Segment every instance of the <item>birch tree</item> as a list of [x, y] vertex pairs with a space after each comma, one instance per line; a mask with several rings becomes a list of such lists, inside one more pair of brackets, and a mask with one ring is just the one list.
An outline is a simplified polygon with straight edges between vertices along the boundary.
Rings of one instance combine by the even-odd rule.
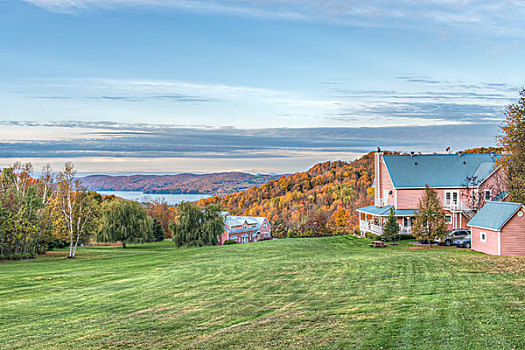
[[57, 175], [57, 190], [55, 193], [55, 208], [59, 215], [58, 219], [64, 219], [60, 220], [65, 227], [69, 242], [69, 253], [68, 258], [74, 258], [81, 238], [86, 238], [91, 234], [97, 231], [98, 227], [98, 219], [100, 215], [98, 204], [91, 193], [87, 192], [86, 188], [75, 178], [76, 174], [76, 170], [71, 162], [66, 162], [63, 170]]

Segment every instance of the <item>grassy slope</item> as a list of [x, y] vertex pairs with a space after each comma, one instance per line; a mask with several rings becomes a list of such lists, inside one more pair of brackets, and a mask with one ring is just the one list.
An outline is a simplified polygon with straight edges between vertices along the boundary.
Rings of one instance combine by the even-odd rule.
[[457, 249], [411, 250], [404, 246], [375, 249], [368, 248], [367, 241], [348, 237], [329, 237], [316, 239], [293, 239], [232, 246], [185, 249], [175, 249], [168, 243], [129, 248], [109, 247], [82, 249], [74, 262], [56, 257], [0, 264], [0, 336], [3, 348], [80, 348], [84, 349], [129, 347], [160, 348], [291, 348], [295, 347], [336, 348], [442, 348], [446, 349], [487, 348], [525, 348], [524, 296], [525, 290], [525, 258], [493, 257]]

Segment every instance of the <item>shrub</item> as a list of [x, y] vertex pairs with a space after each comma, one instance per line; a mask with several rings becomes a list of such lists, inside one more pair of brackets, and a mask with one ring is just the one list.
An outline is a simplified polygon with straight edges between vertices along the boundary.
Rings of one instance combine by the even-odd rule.
[[397, 237], [399, 237], [399, 240], [414, 240], [415, 238], [415, 237], [409, 234], [401, 234]]
[[232, 239], [229, 239], [224, 241], [224, 245], [228, 245], [237, 244], [237, 241]]
[[19, 252], [21, 253], [4, 254], [0, 254], [0, 260], [18, 260], [31, 259], [35, 258], [36, 255], [34, 253], [26, 252], [27, 253]]
[[381, 237], [382, 236], [373, 233], [367, 232], [365, 233], [365, 237], [369, 239], [374, 241], [378, 241]]

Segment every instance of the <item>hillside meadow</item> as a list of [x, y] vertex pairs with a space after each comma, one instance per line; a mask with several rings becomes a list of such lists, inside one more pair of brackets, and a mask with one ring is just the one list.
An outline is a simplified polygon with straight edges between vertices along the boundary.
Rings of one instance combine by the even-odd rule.
[[203, 349], [348, 348], [374, 349], [387, 348], [462, 349], [525, 349], [525, 258], [488, 256], [466, 250], [450, 248], [414, 249], [406, 243], [384, 249], [368, 248], [369, 240], [346, 236], [276, 240], [249, 244], [176, 250], [171, 242], [132, 246], [126, 249], [114, 246], [81, 248], [76, 259], [68, 261], [66, 251], [55, 251], [34, 260], [0, 263], [0, 337], [2, 349], [75, 349], [160, 348]]

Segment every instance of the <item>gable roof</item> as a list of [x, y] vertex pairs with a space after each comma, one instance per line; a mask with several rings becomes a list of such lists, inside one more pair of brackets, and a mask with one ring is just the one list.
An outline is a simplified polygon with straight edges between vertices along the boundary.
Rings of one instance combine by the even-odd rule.
[[[232, 228], [233, 227], [243, 226], [245, 222], [248, 224], [255, 225], [254, 227], [250, 227], [245, 230], [259, 230], [263, 224], [266, 220], [266, 217], [259, 217], [237, 216], [227, 216], [225, 220], [225, 228], [228, 232], [232, 231], [228, 227]], [[239, 230], [234, 230], [235, 233]]]
[[491, 201], [486, 203], [467, 225], [477, 227], [498, 231], [518, 212], [523, 205], [521, 203], [503, 202], [497, 202]]
[[428, 154], [426, 155], [384, 155], [383, 158], [395, 188], [423, 188], [427, 185], [438, 188], [449, 188], [465, 187], [469, 178], [475, 177], [476, 185], [483, 181], [497, 169], [497, 160], [501, 159], [502, 155], [480, 154], [465, 154], [461, 155], [453, 154]]

